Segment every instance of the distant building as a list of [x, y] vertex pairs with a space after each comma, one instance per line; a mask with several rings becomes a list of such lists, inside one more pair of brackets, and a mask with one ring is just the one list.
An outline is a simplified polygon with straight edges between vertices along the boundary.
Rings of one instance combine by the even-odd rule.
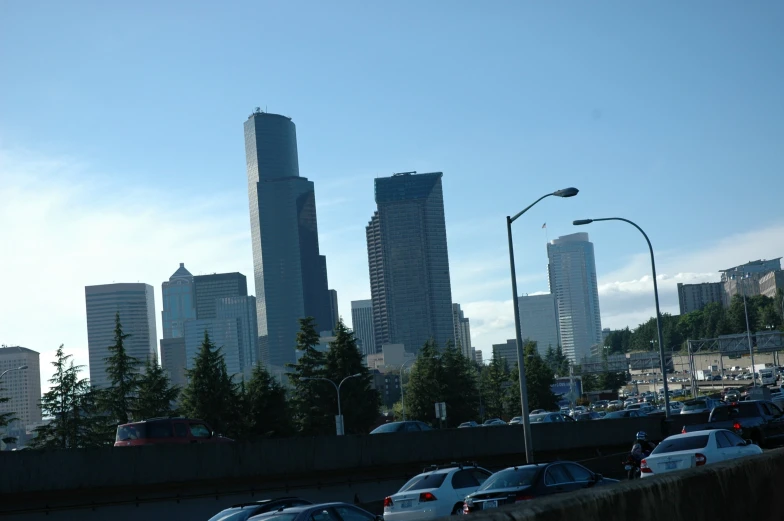
[[401, 399], [400, 378], [400, 374], [394, 371], [385, 373], [378, 370], [372, 370], [371, 373], [373, 378], [372, 383], [372, 387], [378, 391], [381, 397], [382, 403], [385, 408], [390, 409]]
[[373, 326], [373, 319], [372, 300], [368, 299], [366, 300], [351, 301], [352, 327], [355, 336], [361, 348], [361, 352], [366, 356], [376, 353], [376, 347]]
[[241, 341], [242, 332], [237, 319], [233, 318], [227, 318], [221, 319], [214, 318], [210, 319], [198, 319], [185, 322], [185, 345], [186, 369], [193, 369], [199, 351], [203, 343], [206, 332], [214, 345], [221, 349], [229, 376], [236, 376], [235, 382], [240, 380], [243, 375], [243, 368], [240, 361]]
[[452, 305], [453, 315], [455, 346], [468, 358], [472, 358], [472, 351], [470, 329], [470, 323], [469, 319], [465, 317], [460, 305], [461, 304], [453, 303]]
[[126, 352], [142, 362], [157, 357], [157, 338], [153, 287], [143, 283], [118, 283], [85, 287], [86, 310], [88, 341], [90, 382], [94, 387], [105, 388], [111, 383], [106, 372], [106, 359], [110, 356], [109, 347], [114, 344], [115, 315], [119, 312], [124, 333], [131, 335], [124, 342]]
[[613, 331], [609, 328], [603, 328], [602, 331], [602, 344], [604, 344], [604, 341], [609, 337], [612, 332]]
[[784, 290], [784, 271], [778, 270], [780, 271], [772, 271], [762, 276], [759, 280], [759, 290], [760, 294], [770, 298], [776, 298], [778, 289]]
[[370, 281], [376, 346], [388, 343], [404, 344], [410, 352], [415, 353], [431, 338], [442, 348], [448, 340], [454, 344], [454, 325], [452, 317], [452, 302], [442, 186], [442, 172], [415, 175], [412, 171], [375, 179], [375, 197], [377, 209], [366, 229]]
[[415, 360], [415, 355], [405, 350], [404, 344], [383, 344], [379, 353], [368, 355], [366, 357], [366, 366], [370, 369], [377, 369], [384, 372], [390, 369], [399, 369], [402, 365], [411, 361]]
[[218, 299], [230, 297], [248, 297], [247, 280], [244, 274], [235, 272], [230, 273], [203, 275], [193, 277], [195, 299], [196, 317], [201, 320], [208, 319], [217, 318], [216, 307]]
[[710, 283], [688, 284], [678, 283], [677, 286], [680, 310], [681, 315], [694, 311], [703, 309], [707, 304], [715, 302], [721, 304], [723, 297], [722, 285], [719, 281], [715, 283]]
[[[0, 382], [0, 396], [11, 399], [7, 402], [0, 404], [0, 414], [13, 412], [15, 420], [4, 430], [7, 435], [17, 437], [25, 433], [25, 426], [42, 421], [42, 413], [38, 405], [41, 397], [41, 386], [39, 353], [28, 348], [16, 346], [8, 347], [4, 346], [0, 348], [0, 373], [7, 372]], [[20, 370], [16, 369], [27, 365], [26, 369]]]
[[330, 310], [332, 318], [332, 323], [329, 329], [334, 330], [336, 326], [340, 319], [338, 304], [338, 300], [337, 291], [333, 289], [329, 289], [330, 305]]
[[523, 340], [531, 340], [537, 342], [537, 352], [544, 357], [549, 347], [556, 350], [560, 343], [559, 338], [558, 319], [556, 307], [555, 296], [550, 294], [518, 297], [521, 330]]
[[474, 361], [479, 364], [483, 364], [483, 354], [482, 350], [476, 350], [475, 348], [474, 353]]
[[[183, 337], [163, 339], [160, 340], [161, 362], [162, 369], [166, 372], [172, 384], [183, 389], [187, 384], [187, 379], [185, 371], [186, 367], [186, 340], [184, 336]], [[183, 323], [183, 334], [185, 328]]]
[[493, 350], [493, 358], [498, 359], [505, 359], [510, 369], [518, 363], [517, 350], [517, 346], [516, 339], [509, 339], [505, 344], [493, 344], [492, 348]]
[[[336, 337], [334, 336], [332, 331], [325, 331], [320, 333], [319, 341], [314, 347], [315, 350], [323, 353], [327, 353], [330, 347], [331, 343], [335, 341]], [[295, 351], [295, 359], [297, 364], [304, 353], [302, 351]]]
[[558, 315], [559, 335], [561, 346], [565, 356], [574, 363], [589, 355], [591, 346], [600, 343], [602, 336], [594, 248], [587, 233], [576, 233], [554, 239], [547, 244], [550, 291], [555, 297]]
[[781, 258], [767, 260], [759, 260], [751, 262], [721, 271], [721, 283], [723, 287], [723, 302], [725, 307], [729, 306], [734, 295], [744, 295], [748, 297], [760, 294], [760, 280], [769, 272], [781, 271]]
[[253, 368], [261, 358], [258, 336], [257, 315], [257, 302], [254, 296], [219, 297], [216, 302], [216, 316], [217, 320], [228, 319], [236, 319], [239, 332], [239, 361], [242, 372], [249, 378]]
[[180, 263], [179, 267], [169, 279], [162, 283], [162, 326], [164, 339], [177, 338], [184, 336], [184, 321], [196, 319], [196, 310], [194, 302], [194, 279], [191, 273], [184, 267], [184, 263]]

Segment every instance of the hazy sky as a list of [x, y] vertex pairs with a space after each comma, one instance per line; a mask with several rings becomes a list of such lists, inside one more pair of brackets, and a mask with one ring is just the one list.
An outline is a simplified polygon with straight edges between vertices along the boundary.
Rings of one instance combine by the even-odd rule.
[[548, 291], [545, 240], [577, 231], [588, 231], [595, 246], [603, 327], [635, 326], [653, 314], [652, 286], [645, 242], [634, 228], [618, 222], [573, 228], [572, 219], [618, 215], [634, 220], [647, 231], [657, 252], [664, 311], [677, 312], [676, 282], [719, 280], [717, 270], [751, 260], [784, 256], [784, 159], [784, 3], [772, 1], [612, 2], [454, 1], [338, 2], [54, 2], [6, 1], [0, 4], [0, 341], [41, 351], [42, 377], [48, 379], [53, 352], [61, 342], [82, 363], [87, 363], [84, 285], [142, 281], [156, 286], [156, 312], [160, 318], [160, 286], [183, 261], [193, 274], [240, 271], [253, 283], [242, 123], [256, 106], [292, 117], [297, 126], [301, 174], [315, 182], [322, 254], [327, 254], [330, 286], [338, 290], [341, 314], [350, 323], [350, 300], [369, 298], [364, 228], [374, 209], [373, 178], [401, 171], [442, 171], [454, 302], [461, 303], [471, 321], [473, 344], [488, 357], [491, 344], [514, 336], [504, 216], [518, 212], [542, 194], [570, 185], [581, 189], [575, 199], [547, 199], [514, 224], [521, 293]]

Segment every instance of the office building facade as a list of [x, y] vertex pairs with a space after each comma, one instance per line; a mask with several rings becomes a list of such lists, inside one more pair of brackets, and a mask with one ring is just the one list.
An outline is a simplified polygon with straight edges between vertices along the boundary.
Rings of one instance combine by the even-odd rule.
[[183, 388], [187, 385], [186, 366], [186, 343], [184, 335], [186, 321], [183, 325], [183, 336], [175, 338], [160, 339], [160, 352], [161, 366], [168, 376], [172, 385]]
[[482, 350], [476, 350], [476, 348], [473, 352], [474, 356], [474, 361], [479, 364], [483, 364], [483, 354]]
[[594, 251], [593, 245], [589, 240], [588, 233], [577, 233], [553, 239], [547, 246], [550, 293], [554, 295], [558, 315], [559, 337], [564, 355], [574, 363], [590, 355], [591, 346], [602, 343], [602, 332]]
[[329, 291], [330, 303], [331, 326], [326, 330], [334, 330], [336, 326], [340, 319], [338, 304], [338, 300], [337, 291], [331, 288]]
[[238, 353], [240, 369], [248, 378], [251, 374], [253, 366], [257, 364], [260, 359], [260, 351], [258, 337], [257, 314], [257, 302], [255, 296], [246, 296], [242, 297], [229, 297], [218, 299], [216, 303], [216, 320], [233, 319], [237, 320], [239, 334]]
[[750, 262], [721, 271], [721, 282], [723, 289], [723, 303], [725, 307], [729, 306], [733, 297], [737, 295], [745, 295], [746, 297], [755, 296], [760, 294], [760, 280], [769, 272], [781, 271], [781, 258], [767, 260], [759, 260]]
[[387, 343], [402, 343], [409, 352], [416, 353], [426, 341], [433, 339], [442, 348], [448, 340], [454, 344], [454, 323], [452, 317], [452, 303], [442, 187], [442, 173], [404, 173], [375, 179], [375, 197], [377, 209], [366, 229], [371, 293], [373, 305], [376, 345]]
[[237, 382], [244, 376], [240, 356], [242, 331], [237, 319], [233, 318], [215, 319], [198, 319], [185, 322], [185, 367], [190, 370], [194, 368], [196, 359], [205, 337], [205, 331], [209, 336], [211, 341], [220, 351], [224, 358], [228, 374]]
[[539, 295], [521, 296], [518, 300], [521, 330], [523, 339], [537, 342], [537, 352], [544, 357], [549, 347], [555, 349], [560, 345], [557, 309], [554, 295], [550, 294]]
[[334, 327], [328, 285], [326, 259], [319, 251], [314, 184], [299, 174], [296, 127], [289, 117], [265, 113], [256, 108], [244, 125], [251, 232], [257, 305], [257, 319], [263, 363], [281, 368], [295, 360], [295, 340], [299, 327], [299, 319], [308, 316], [315, 317], [317, 331], [330, 330]]
[[714, 283], [708, 283], [688, 284], [678, 283], [677, 288], [679, 301], [680, 315], [687, 313], [703, 309], [709, 303], [717, 303], [721, 304], [723, 300], [723, 292], [721, 283], [718, 282]]
[[196, 319], [196, 312], [194, 294], [194, 280], [192, 274], [184, 267], [184, 263], [180, 263], [179, 267], [168, 281], [162, 282], [162, 326], [164, 339], [177, 338], [184, 336], [184, 321]]
[[492, 347], [494, 359], [504, 359], [511, 370], [518, 362], [517, 351], [517, 346], [516, 339], [509, 339], [506, 343], [500, 344], [493, 344]]
[[463, 311], [458, 303], [452, 303], [455, 345], [465, 356], [470, 359], [472, 358], [472, 351], [470, 331], [470, 320], [465, 316]]
[[356, 339], [363, 355], [367, 356], [376, 353], [376, 347], [373, 326], [373, 317], [372, 300], [368, 299], [367, 300], [351, 301], [352, 323], [352, 328]]
[[[759, 281], [759, 291], [761, 295], [771, 298], [777, 298], [778, 290], [784, 290], [784, 271], [779, 270], [769, 272], [761, 277]], [[778, 302], [777, 304], [784, 306], [784, 303]]]
[[247, 284], [247, 280], [244, 274], [235, 272], [230, 273], [203, 275], [193, 277], [196, 318], [201, 320], [217, 318], [217, 303], [219, 299], [235, 297], [248, 297]]
[[[8, 426], [5, 431], [9, 436], [16, 436], [28, 425], [41, 422], [42, 418], [41, 410], [38, 405], [41, 397], [41, 386], [39, 353], [28, 348], [17, 346], [2, 346], [0, 350], [0, 374], [7, 372], [0, 381], [0, 396], [11, 399], [7, 402], [0, 404], [0, 414], [13, 413], [15, 419]], [[25, 365], [27, 369], [17, 370]]]
[[119, 314], [124, 333], [132, 335], [124, 340], [126, 352], [143, 363], [148, 359], [157, 358], [157, 337], [153, 286], [142, 283], [119, 283], [105, 285], [85, 286], [85, 292], [88, 340], [90, 382], [94, 387], [103, 388], [109, 386], [110, 381], [106, 372], [106, 360], [110, 355], [109, 346], [114, 345], [115, 315]]

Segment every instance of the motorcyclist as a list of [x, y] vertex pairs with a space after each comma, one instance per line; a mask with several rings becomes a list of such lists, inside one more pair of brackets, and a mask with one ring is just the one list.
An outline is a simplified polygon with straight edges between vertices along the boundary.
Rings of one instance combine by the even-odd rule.
[[644, 431], [640, 431], [636, 434], [634, 443], [631, 451], [631, 455], [638, 464], [644, 457], [645, 457], [651, 453], [655, 447], [655, 444], [647, 440], [647, 435]]

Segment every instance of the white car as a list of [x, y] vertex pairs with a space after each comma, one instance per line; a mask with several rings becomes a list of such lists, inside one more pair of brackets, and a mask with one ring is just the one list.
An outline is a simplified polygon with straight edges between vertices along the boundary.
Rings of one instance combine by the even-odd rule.
[[640, 464], [641, 477], [648, 477], [669, 472], [716, 463], [723, 461], [762, 453], [762, 449], [758, 446], [744, 440], [731, 431], [722, 429], [698, 431], [671, 436], [662, 441]]
[[436, 467], [432, 470], [428, 470], [414, 477], [397, 492], [384, 500], [384, 512], [383, 516], [385, 521], [409, 521], [428, 520], [463, 513], [464, 498], [478, 489], [492, 473], [488, 470], [470, 465], [440, 468]]

